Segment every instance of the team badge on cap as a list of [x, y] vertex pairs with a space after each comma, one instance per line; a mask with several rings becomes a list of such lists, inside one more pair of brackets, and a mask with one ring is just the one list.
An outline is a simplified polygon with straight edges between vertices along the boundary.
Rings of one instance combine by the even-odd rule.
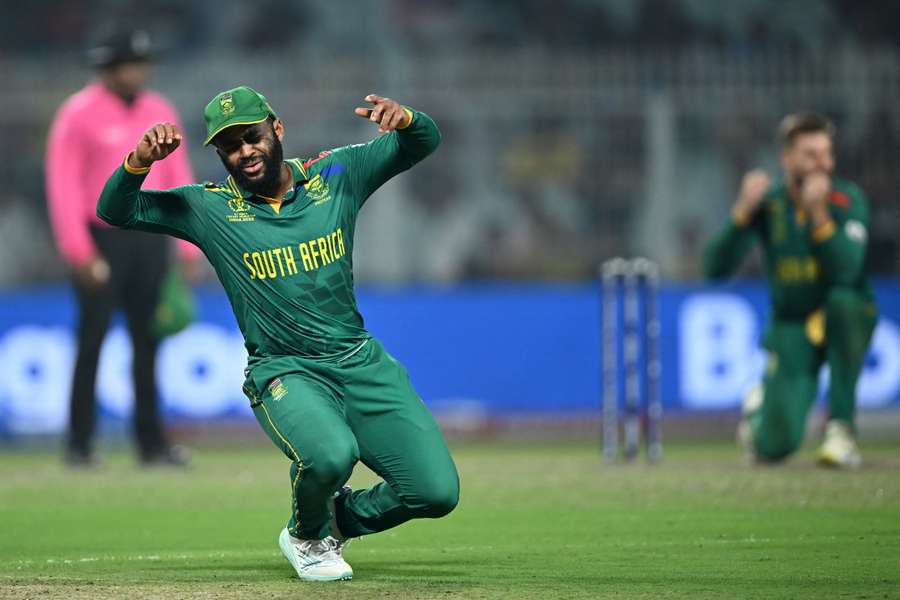
[[228, 93], [224, 93], [220, 98], [219, 105], [220, 103], [220, 110], [223, 115], [228, 115], [234, 112], [235, 107], [232, 94]]

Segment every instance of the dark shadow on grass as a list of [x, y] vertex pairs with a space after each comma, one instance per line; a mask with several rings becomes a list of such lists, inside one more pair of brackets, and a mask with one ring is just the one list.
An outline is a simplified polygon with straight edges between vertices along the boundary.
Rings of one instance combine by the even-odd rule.
[[366, 568], [355, 567], [354, 571], [358, 574], [365, 574], [370, 577], [386, 576], [392, 578], [412, 579], [433, 578], [449, 578], [465, 576], [467, 571], [443, 569], [432, 569], [410, 568], [403, 565], [388, 567], [364, 567]]
[[348, 560], [354, 568], [355, 573], [371, 578], [382, 577], [401, 579], [428, 579], [463, 578], [478, 570], [473, 568], [467, 568], [466, 563], [474, 563], [475, 561], [454, 560], [450, 561], [425, 560], [413, 561], [354, 560], [348, 556]]

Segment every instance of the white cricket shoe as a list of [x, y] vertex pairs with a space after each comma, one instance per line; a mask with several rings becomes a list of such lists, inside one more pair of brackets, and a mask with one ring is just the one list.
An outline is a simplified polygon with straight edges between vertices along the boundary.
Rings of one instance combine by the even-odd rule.
[[855, 469], [861, 465], [861, 456], [854, 436], [850, 428], [844, 421], [831, 420], [826, 424], [825, 438], [817, 456], [820, 466]]
[[305, 581], [322, 581], [351, 580], [353, 573], [352, 569], [344, 560], [336, 548], [336, 541], [330, 537], [319, 540], [304, 540], [295, 538], [289, 534], [286, 528], [281, 531], [279, 538], [279, 546], [283, 554], [294, 568], [299, 578]]
[[750, 417], [761, 409], [763, 401], [763, 388], [761, 384], [757, 384], [747, 392], [742, 401], [741, 419], [737, 428], [736, 437], [739, 446], [743, 452], [745, 461], [748, 465], [752, 465], [758, 462], [758, 458], [753, 437], [752, 429], [750, 423]]

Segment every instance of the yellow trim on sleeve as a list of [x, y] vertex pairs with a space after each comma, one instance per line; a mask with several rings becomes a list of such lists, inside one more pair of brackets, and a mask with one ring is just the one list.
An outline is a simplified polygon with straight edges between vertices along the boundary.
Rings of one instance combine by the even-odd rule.
[[830, 220], [820, 226], [812, 232], [812, 238], [815, 243], [822, 243], [832, 237], [836, 230], [836, 226], [834, 220]]
[[145, 174], [149, 172], [151, 167], [136, 168], [131, 166], [128, 161], [129, 158], [133, 152], [129, 152], [124, 159], [123, 166], [126, 171], [127, 172], [133, 175], [141, 175]]
[[404, 106], [403, 108], [408, 117], [408, 121], [405, 125], [396, 127], [398, 129], [404, 129], [408, 127], [412, 124], [415, 115], [412, 110]]

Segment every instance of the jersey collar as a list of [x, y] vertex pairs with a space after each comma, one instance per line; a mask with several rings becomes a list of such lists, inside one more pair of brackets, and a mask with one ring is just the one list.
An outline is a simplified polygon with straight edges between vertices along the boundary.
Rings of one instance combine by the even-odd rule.
[[[309, 180], [308, 172], [299, 159], [290, 159], [285, 161], [291, 170], [293, 177], [293, 185], [291, 190], [289, 190], [285, 197], [286, 200], [293, 196], [298, 185]], [[233, 176], [229, 175], [226, 180], [226, 187], [230, 189], [234, 194], [244, 199], [248, 199], [256, 195], [244, 189], [239, 186]]]

